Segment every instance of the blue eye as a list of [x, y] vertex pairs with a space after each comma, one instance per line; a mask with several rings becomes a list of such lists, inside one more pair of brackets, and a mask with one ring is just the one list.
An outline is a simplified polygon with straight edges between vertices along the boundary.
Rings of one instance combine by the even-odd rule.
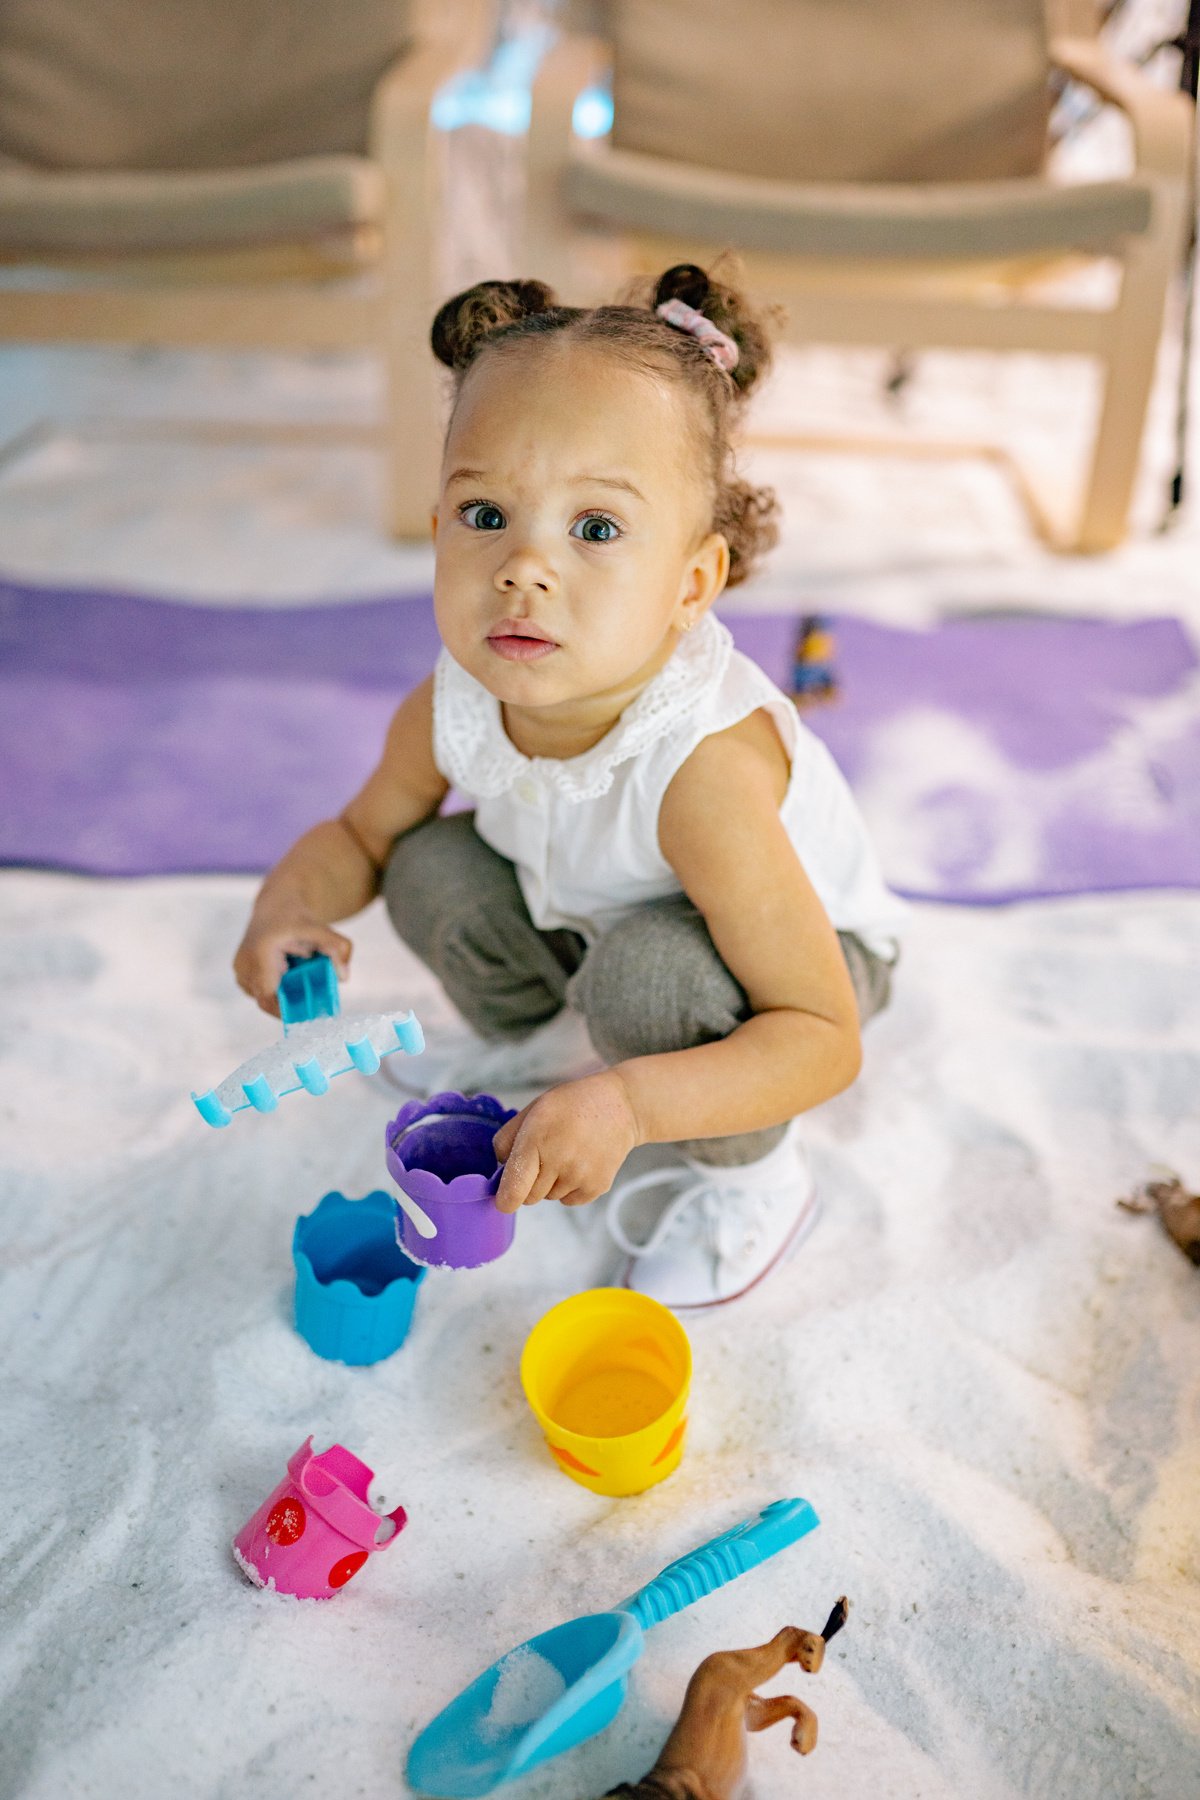
[[602, 514], [589, 514], [573, 523], [570, 534], [588, 543], [602, 544], [613, 541], [621, 535], [620, 529], [614, 520]]
[[503, 529], [507, 522], [505, 516], [499, 507], [489, 502], [477, 501], [464, 504], [459, 509], [459, 515], [469, 527], [483, 531], [497, 531]]

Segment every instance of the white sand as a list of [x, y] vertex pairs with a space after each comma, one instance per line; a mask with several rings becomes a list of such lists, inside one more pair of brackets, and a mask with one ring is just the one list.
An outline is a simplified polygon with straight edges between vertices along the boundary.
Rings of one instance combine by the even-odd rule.
[[[764, 1638], [786, 1621], [817, 1627], [843, 1590], [856, 1606], [820, 1677], [798, 1681], [822, 1717], [822, 1746], [801, 1773], [806, 1796], [1185, 1798], [1200, 1762], [1200, 1608], [1196, 1608], [1200, 1278], [1150, 1221], [1118, 1213], [1111, 1200], [1158, 1158], [1200, 1176], [1200, 904], [1192, 897], [1107, 898], [990, 912], [919, 909], [895, 1009], [874, 1027], [860, 1085], [813, 1119], [812, 1136], [826, 1215], [796, 1261], [743, 1307], [691, 1326], [697, 1369], [691, 1447], [678, 1474], [641, 1500], [606, 1502], [567, 1482], [547, 1456], [520, 1394], [516, 1365], [525, 1332], [549, 1305], [612, 1269], [591, 1224], [545, 1207], [524, 1220], [513, 1254], [467, 1281], [436, 1273], [423, 1288], [410, 1341], [390, 1362], [359, 1371], [315, 1359], [288, 1322], [291, 1223], [330, 1186], [358, 1194], [383, 1181], [381, 1139], [393, 1092], [355, 1075], [217, 1134], [197, 1120], [187, 1094], [200, 1069], [254, 1042], [262, 1022], [233, 988], [225, 967], [252, 884], [239, 878], [101, 883], [15, 872], [0, 879], [6, 1025], [0, 1070], [9, 1129], [3, 1176], [4, 1463], [1, 1793], [29, 1800], [161, 1800], [162, 1794], [288, 1800], [309, 1775], [370, 1799], [397, 1791], [404, 1750], [417, 1729], [504, 1648], [580, 1612], [606, 1609], [692, 1545], [783, 1493], [809, 1496], [823, 1527], [775, 1563], [652, 1632], [619, 1725], [520, 1791], [549, 1800], [591, 1795], [649, 1763], [695, 1662], [714, 1647]], [[409, 1507], [411, 1526], [331, 1603], [294, 1609], [243, 1580], [228, 1544], [308, 1432], [343, 1442], [377, 1470], [376, 1503]], [[354, 1004], [439, 1009], [376, 911], [359, 923]], [[794, 1791], [785, 1742], [755, 1743], [756, 1793], [774, 1800]]]
[[566, 1681], [550, 1660], [523, 1645], [511, 1653], [502, 1662], [488, 1711], [481, 1722], [480, 1731], [485, 1741], [497, 1741], [526, 1727], [542, 1716], [566, 1692]]
[[[841, 1591], [855, 1607], [820, 1676], [791, 1681], [821, 1714], [820, 1749], [800, 1767], [777, 1732], [753, 1744], [754, 1795], [768, 1800], [1188, 1800], [1200, 1787], [1200, 1278], [1149, 1221], [1117, 1213], [1112, 1199], [1160, 1159], [1200, 1184], [1200, 902], [1195, 895], [1111, 897], [988, 911], [918, 908], [893, 1012], [872, 1029], [864, 1078], [811, 1123], [825, 1216], [792, 1266], [739, 1309], [694, 1324], [695, 1400], [689, 1451], [677, 1475], [640, 1500], [599, 1500], [564, 1479], [544, 1450], [516, 1379], [523, 1336], [551, 1303], [612, 1271], [595, 1219], [543, 1208], [523, 1221], [513, 1253], [471, 1279], [435, 1273], [423, 1287], [409, 1343], [377, 1369], [353, 1370], [316, 1360], [289, 1324], [291, 1225], [331, 1186], [358, 1195], [384, 1183], [381, 1133], [396, 1093], [354, 1074], [213, 1133], [187, 1098], [259, 1047], [272, 1027], [235, 992], [228, 967], [253, 884], [229, 878], [95, 882], [13, 871], [0, 877], [0, 1458], [0, 1795], [5, 1800], [286, 1800], [317, 1789], [373, 1800], [404, 1793], [402, 1758], [416, 1731], [504, 1648], [579, 1613], [610, 1607], [675, 1557], [781, 1494], [807, 1494], [824, 1525], [778, 1561], [653, 1631], [620, 1720], [604, 1737], [510, 1792], [515, 1800], [581, 1800], [649, 1765], [699, 1658], [793, 1622], [817, 1629]], [[360, 422], [376, 405], [376, 372], [357, 360], [6, 350], [0, 357], [3, 429], [57, 419], [27, 453], [0, 465], [0, 569], [14, 576], [223, 600], [299, 601], [427, 584], [428, 553], [390, 548], [376, 535], [376, 463], [365, 450], [119, 436], [113, 420], [219, 418]], [[1152, 535], [1167, 452], [1173, 354], [1164, 357], [1134, 540], [1114, 558], [1062, 563], [1037, 550], [995, 470], [844, 458], [759, 458], [788, 505], [786, 541], [750, 604], [806, 602], [916, 624], [949, 607], [1043, 604], [1122, 617], [1169, 610], [1200, 621], [1200, 508], [1166, 539]], [[896, 421], [877, 398], [878, 355], [787, 358], [762, 423], [928, 426], [968, 438], [999, 425], [1052, 469], [1069, 467], [1089, 391], [1083, 371], [1044, 360], [928, 357]], [[375, 1503], [409, 1507], [410, 1527], [332, 1602], [294, 1607], [243, 1579], [228, 1544], [308, 1433], [341, 1441], [376, 1468]], [[375, 913], [352, 929], [360, 950], [346, 1008], [410, 1006], [431, 1026], [445, 1008]]]

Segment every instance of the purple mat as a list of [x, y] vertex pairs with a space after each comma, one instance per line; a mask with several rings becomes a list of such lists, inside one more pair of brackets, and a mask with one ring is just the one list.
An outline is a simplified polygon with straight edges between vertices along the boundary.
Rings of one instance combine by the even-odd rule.
[[[372, 767], [398, 697], [431, 668], [438, 645], [427, 598], [287, 609], [201, 607], [134, 597], [0, 585], [0, 862], [100, 874], [261, 871], [310, 823], [337, 810]], [[913, 897], [982, 903], [1099, 890], [1200, 885], [1200, 729], [1195, 656], [1179, 623], [1168, 619], [1125, 625], [1029, 617], [949, 622], [929, 631], [904, 631], [846, 618], [836, 625], [843, 699], [807, 716], [854, 784], [893, 884]], [[778, 614], [728, 617], [738, 643], [786, 686], [796, 620]]]

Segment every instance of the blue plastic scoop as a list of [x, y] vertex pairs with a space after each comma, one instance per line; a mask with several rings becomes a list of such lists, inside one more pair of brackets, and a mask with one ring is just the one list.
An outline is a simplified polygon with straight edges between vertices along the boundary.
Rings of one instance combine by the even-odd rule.
[[628, 1671], [642, 1653], [645, 1631], [751, 1569], [813, 1530], [820, 1520], [804, 1499], [785, 1499], [668, 1566], [646, 1586], [611, 1612], [582, 1617], [532, 1638], [492, 1665], [430, 1723], [412, 1745], [407, 1762], [407, 1782], [419, 1792], [443, 1800], [474, 1800], [597, 1734], [612, 1721], [626, 1698]]

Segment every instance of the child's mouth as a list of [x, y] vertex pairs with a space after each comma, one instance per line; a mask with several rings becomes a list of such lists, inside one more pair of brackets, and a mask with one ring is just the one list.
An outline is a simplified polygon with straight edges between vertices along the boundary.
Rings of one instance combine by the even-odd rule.
[[504, 660], [527, 663], [542, 659], [559, 647], [554, 641], [541, 637], [507, 633], [498, 633], [488, 637], [486, 641], [490, 649]]

